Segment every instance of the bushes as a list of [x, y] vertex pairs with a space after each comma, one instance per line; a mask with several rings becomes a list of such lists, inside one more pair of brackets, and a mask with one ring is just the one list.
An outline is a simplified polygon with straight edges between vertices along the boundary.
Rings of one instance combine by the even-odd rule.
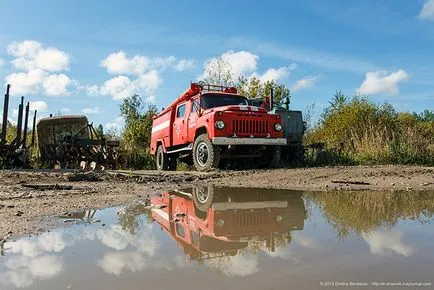
[[434, 118], [429, 111], [420, 114], [399, 113], [389, 104], [377, 105], [365, 97], [355, 97], [351, 99], [338, 92], [325, 110], [318, 124], [306, 134], [306, 143], [324, 142], [328, 148], [334, 148], [339, 151], [339, 155], [360, 164], [390, 163], [434, 165]]
[[122, 104], [120, 110], [122, 116], [125, 120], [125, 127], [123, 133], [123, 139], [121, 142], [121, 148], [125, 155], [128, 167], [135, 169], [154, 169], [154, 163], [152, 157], [149, 153], [149, 149], [151, 137], [152, 123], [153, 117], [157, 112], [156, 106], [148, 105], [145, 109], [145, 105], [142, 100], [138, 95], [133, 95], [133, 96], [126, 98]]

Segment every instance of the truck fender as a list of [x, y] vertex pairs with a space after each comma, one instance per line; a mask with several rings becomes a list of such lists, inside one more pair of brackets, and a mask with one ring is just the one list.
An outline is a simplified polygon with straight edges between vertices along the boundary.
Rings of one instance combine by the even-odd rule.
[[150, 150], [154, 153], [151, 155], [155, 155], [155, 154], [160, 143], [163, 147], [163, 152], [166, 153], [167, 153], [167, 151], [165, 143], [163, 138], [159, 138], [161, 139], [157, 139], [155, 143], [155, 148], [150, 148], [154, 150]]
[[194, 137], [194, 140], [193, 141], [200, 135], [205, 133], [209, 135], [208, 125], [206, 124], [196, 129]]

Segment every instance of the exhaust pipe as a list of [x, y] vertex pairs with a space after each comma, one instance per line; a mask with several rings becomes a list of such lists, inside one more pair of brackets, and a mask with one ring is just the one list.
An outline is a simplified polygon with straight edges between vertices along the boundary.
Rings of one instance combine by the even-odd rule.
[[6, 135], [8, 119], [8, 114], [9, 100], [10, 84], [8, 84], [4, 100], [3, 116], [2, 125], [2, 129], [0, 138], [1, 144], [5, 144], [6, 142]]
[[33, 121], [32, 134], [32, 139], [30, 147], [34, 146], [35, 142], [36, 126], [37, 110], [35, 110], [34, 113]]
[[273, 110], [274, 106], [274, 88], [271, 88], [270, 97], [270, 111]]
[[25, 148], [27, 147], [27, 143], [28, 125], [28, 120], [29, 116], [30, 104], [28, 101], [26, 107], [25, 111], [24, 128], [23, 138], [22, 143], [22, 147]]
[[24, 104], [24, 98], [22, 95], [21, 100], [21, 102], [19, 106], [18, 116], [17, 125], [17, 130], [15, 143], [16, 147], [19, 147], [21, 144], [21, 139], [22, 127]]

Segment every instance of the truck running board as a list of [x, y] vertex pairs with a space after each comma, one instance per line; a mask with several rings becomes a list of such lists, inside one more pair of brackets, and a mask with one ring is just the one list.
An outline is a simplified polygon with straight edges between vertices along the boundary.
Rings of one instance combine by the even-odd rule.
[[168, 151], [167, 150], [167, 154], [175, 153], [184, 151], [188, 151], [192, 150], [193, 146], [193, 144], [191, 143], [186, 147], [174, 150]]

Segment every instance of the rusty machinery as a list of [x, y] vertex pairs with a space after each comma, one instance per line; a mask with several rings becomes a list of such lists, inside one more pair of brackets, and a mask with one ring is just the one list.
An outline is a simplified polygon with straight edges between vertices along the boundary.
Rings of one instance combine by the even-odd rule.
[[21, 97], [21, 101], [19, 105], [17, 125], [15, 138], [9, 143], [7, 139], [9, 102], [10, 98], [10, 89], [11, 87], [8, 83], [4, 100], [2, 127], [0, 137], [0, 168], [27, 167], [28, 165], [28, 148], [33, 146], [35, 143], [35, 130], [37, 110], [34, 111], [33, 124], [31, 143], [29, 146], [27, 143], [28, 127], [28, 123], [30, 107], [29, 101], [24, 108], [24, 97]]
[[[118, 167], [120, 159], [118, 149], [119, 145], [119, 141], [111, 141], [98, 135], [92, 125], [85, 116], [52, 116], [41, 119], [36, 126], [36, 122], [37, 110], [34, 111], [31, 143], [27, 145], [28, 133], [28, 122], [30, 110], [30, 106], [29, 102], [24, 108], [24, 97], [21, 97], [21, 102], [19, 106], [16, 133], [15, 138], [10, 142], [7, 141], [8, 120], [8, 113], [11, 87], [8, 83], [5, 96], [3, 114], [1, 135], [0, 136], [0, 168], [24, 168], [29, 166], [28, 157], [28, 149], [37, 143], [40, 153], [40, 160], [43, 166], [55, 167], [56, 165], [62, 168], [80, 168], [83, 164], [98, 166], [110, 169], [114, 169]], [[37, 142], [34, 137], [37, 129]]]
[[71, 115], [69, 116], [51, 116], [40, 120], [37, 125], [38, 143], [42, 163], [50, 167], [60, 166], [62, 168], [87, 168], [93, 164], [93, 169], [98, 168], [116, 169], [118, 167], [119, 155], [118, 149], [119, 145], [119, 141], [111, 141], [97, 134], [92, 123], [89, 123], [86, 116], [77, 116]]

